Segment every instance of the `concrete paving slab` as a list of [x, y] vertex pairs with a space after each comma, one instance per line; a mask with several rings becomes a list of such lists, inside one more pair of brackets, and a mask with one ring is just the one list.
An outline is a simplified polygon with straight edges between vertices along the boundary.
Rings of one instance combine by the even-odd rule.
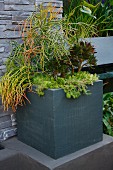
[[[6, 160], [6, 158], [10, 158], [12, 154], [12, 156], [16, 155], [16, 156], [16, 158], [19, 158], [14, 160], [16, 161], [20, 161], [20, 158], [23, 157], [23, 159], [31, 161], [30, 162], [30, 166], [32, 165], [34, 169], [33, 170], [37, 170], [37, 168], [38, 166], [38, 170], [84, 170], [113, 170], [113, 137], [107, 136], [108, 135], [103, 135], [103, 141], [97, 143], [86, 148], [80, 150], [76, 152], [58, 159], [56, 159], [56, 160], [48, 156], [47, 156], [33, 148], [21, 142], [16, 138], [13, 138], [3, 142], [5, 149], [0, 151], [0, 167], [1, 165], [3, 160]], [[1, 170], [11, 170], [9, 169], [0, 169]], [[19, 169], [14, 169], [13, 167], [13, 170], [21, 170]], [[35, 163], [37, 166], [34, 166]], [[18, 154], [20, 155], [18, 156], [17, 156]], [[27, 170], [29, 169], [24, 169]]]

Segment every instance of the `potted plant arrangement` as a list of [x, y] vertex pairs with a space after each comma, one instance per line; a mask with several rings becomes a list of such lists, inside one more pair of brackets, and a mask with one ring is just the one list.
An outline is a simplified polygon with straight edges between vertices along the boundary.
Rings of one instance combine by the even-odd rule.
[[[98, 76], [89, 73], [81, 71], [83, 66], [92, 66], [96, 64], [95, 51], [94, 47], [90, 43], [80, 40], [81, 35], [85, 35], [86, 27], [84, 27], [84, 23], [76, 23], [77, 27], [73, 28], [72, 25], [66, 17], [59, 20], [57, 18], [58, 12], [55, 12], [55, 7], [49, 6], [46, 8], [40, 7], [40, 11], [34, 13], [26, 20], [21, 28], [22, 36], [22, 44], [13, 43], [13, 49], [6, 63], [7, 70], [6, 74], [2, 77], [0, 85], [1, 85], [2, 102], [6, 111], [10, 107], [12, 107], [13, 111], [16, 111], [18, 132], [18, 139], [48, 155], [56, 159], [102, 140], [102, 86], [102, 81], [98, 81]], [[79, 71], [75, 72], [75, 67]], [[88, 29], [89, 25], [87, 25]]]

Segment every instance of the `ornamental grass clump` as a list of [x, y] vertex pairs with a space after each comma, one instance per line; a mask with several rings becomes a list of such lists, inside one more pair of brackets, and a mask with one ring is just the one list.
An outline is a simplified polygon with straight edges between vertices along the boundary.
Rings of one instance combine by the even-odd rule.
[[[66, 94], [66, 98], [75, 98], [79, 97], [82, 93], [89, 94], [87, 87], [87, 85], [92, 85], [98, 78], [98, 77], [87, 72], [81, 72], [83, 66], [96, 65], [95, 52], [95, 48], [89, 43], [80, 39], [85, 37], [83, 35], [87, 34], [86, 27], [84, 30], [84, 23], [70, 23], [67, 17], [61, 18], [63, 19], [58, 19], [57, 16], [60, 12], [61, 8], [57, 13], [54, 6], [53, 8], [51, 4], [47, 4], [49, 5], [45, 8], [41, 5], [37, 12], [35, 12], [22, 23], [24, 24], [20, 27], [22, 38], [22, 43], [20, 44], [13, 42], [12, 45], [12, 51], [6, 63], [6, 67], [7, 69], [6, 73], [2, 78], [0, 83], [2, 99], [3, 104], [6, 111], [10, 107], [12, 107], [13, 111], [16, 111], [18, 105], [23, 105], [27, 99], [30, 102], [26, 95], [26, 91], [32, 92], [32, 86], [35, 85], [37, 93], [41, 96], [44, 95], [44, 90], [50, 88], [62, 88]], [[76, 67], [78, 69], [78, 73], [75, 72]], [[88, 28], [91, 25], [87, 25]], [[80, 33], [82, 28], [82, 34]]]

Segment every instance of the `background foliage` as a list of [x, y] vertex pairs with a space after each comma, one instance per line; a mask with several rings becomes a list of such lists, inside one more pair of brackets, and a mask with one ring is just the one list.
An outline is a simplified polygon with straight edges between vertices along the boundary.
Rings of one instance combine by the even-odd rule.
[[65, 0], [64, 3], [64, 13], [65, 15], [69, 15], [70, 11], [73, 11], [73, 15], [70, 20], [72, 21], [70, 22], [86, 22], [84, 23], [89, 24], [96, 27], [98, 31], [94, 34], [91, 36], [106, 36], [113, 35], [113, 1], [111, 0], [89, 0], [85, 1], [81, 0]]
[[109, 93], [104, 94], [103, 99], [103, 117], [104, 129], [104, 133], [108, 134], [109, 135], [113, 136], [113, 92]]

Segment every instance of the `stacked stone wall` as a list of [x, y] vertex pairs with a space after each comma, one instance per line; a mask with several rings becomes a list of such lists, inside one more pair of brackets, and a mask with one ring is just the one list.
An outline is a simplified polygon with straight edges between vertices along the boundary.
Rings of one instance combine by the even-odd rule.
[[[4, 63], [9, 55], [11, 50], [10, 40], [17, 40], [17, 42], [20, 38], [19, 28], [18, 24], [28, 17], [35, 9], [35, 4], [37, 5], [42, 3], [43, 2], [45, 6], [50, 2], [56, 5], [57, 9], [60, 7], [62, 7], [62, 1], [54, 0], [0, 0], [0, 76], [2, 76], [3, 75], [5, 71], [5, 67]], [[59, 14], [59, 17], [62, 17], [62, 14]]]

